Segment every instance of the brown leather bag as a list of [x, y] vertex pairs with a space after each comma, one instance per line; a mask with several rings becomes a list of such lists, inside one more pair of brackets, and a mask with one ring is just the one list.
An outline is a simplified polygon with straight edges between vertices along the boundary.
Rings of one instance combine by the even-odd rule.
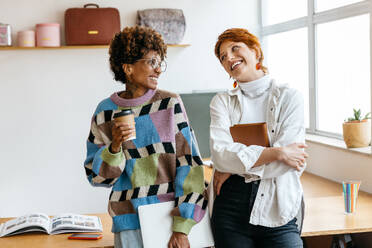
[[[114, 8], [101, 8], [96, 4], [87, 4], [82, 8], [70, 8], [65, 11], [65, 29], [66, 45], [108, 45], [115, 34], [120, 31], [120, 17], [118, 9]], [[90, 6], [93, 6], [97, 8], [87, 8]]]

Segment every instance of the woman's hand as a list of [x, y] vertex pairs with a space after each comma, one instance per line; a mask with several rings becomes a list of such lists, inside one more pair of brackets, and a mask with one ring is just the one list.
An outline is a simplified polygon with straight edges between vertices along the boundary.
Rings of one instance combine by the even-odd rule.
[[190, 248], [190, 246], [188, 238], [186, 234], [178, 232], [173, 232], [173, 233], [170, 239], [168, 244], [168, 248]]
[[215, 191], [217, 196], [218, 195], [220, 194], [220, 190], [223, 184], [231, 175], [231, 173], [226, 173], [220, 172], [216, 170], [215, 171], [213, 181], [214, 193]]
[[129, 138], [129, 137], [134, 136], [135, 132], [135, 125], [122, 122], [114, 122], [113, 126], [112, 127], [112, 135], [111, 152], [114, 153], [118, 153], [123, 142]]
[[283, 162], [287, 165], [294, 168], [298, 171], [301, 171], [301, 169], [304, 165], [307, 157], [308, 157], [308, 155], [304, 150], [303, 152], [303, 148], [307, 148], [307, 145], [302, 143], [294, 143], [287, 146], [285, 146], [280, 148], [279, 160]]

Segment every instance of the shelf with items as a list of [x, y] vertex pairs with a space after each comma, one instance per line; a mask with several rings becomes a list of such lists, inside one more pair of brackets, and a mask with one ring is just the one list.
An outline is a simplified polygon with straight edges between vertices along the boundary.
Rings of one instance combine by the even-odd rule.
[[[37, 50], [56, 49], [108, 49], [109, 46], [107, 45], [81, 45], [77, 46], [69, 46], [49, 47], [24, 47], [8, 46], [0, 47], [0, 50]], [[168, 47], [186, 47], [191, 46], [190, 44], [167, 44]]]

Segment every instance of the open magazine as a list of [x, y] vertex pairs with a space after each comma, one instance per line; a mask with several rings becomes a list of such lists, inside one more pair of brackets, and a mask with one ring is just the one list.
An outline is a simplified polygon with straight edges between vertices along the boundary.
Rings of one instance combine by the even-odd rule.
[[65, 214], [57, 215], [50, 219], [47, 215], [40, 213], [36, 213], [22, 216], [8, 221], [4, 223], [0, 224], [0, 237], [9, 236], [15, 235], [28, 232], [44, 232], [48, 234], [73, 233], [71, 232], [102, 232], [102, 224], [98, 216], [92, 216], [72, 214]]

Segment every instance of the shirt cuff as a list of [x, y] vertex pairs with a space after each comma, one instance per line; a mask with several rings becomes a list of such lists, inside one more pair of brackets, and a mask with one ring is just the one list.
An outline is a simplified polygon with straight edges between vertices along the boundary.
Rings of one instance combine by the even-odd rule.
[[[240, 150], [237, 154], [238, 157], [244, 166], [245, 168], [245, 172], [250, 175], [250, 171], [259, 158], [265, 147], [262, 146], [252, 145], [250, 146], [249, 146], [244, 149]], [[255, 170], [252, 171], [255, 172]]]
[[120, 166], [120, 165], [125, 159], [124, 155], [122, 151], [122, 147], [120, 147], [120, 151], [117, 153], [111, 153], [109, 150], [109, 146], [105, 147], [107, 148], [104, 148], [101, 154], [101, 157], [103, 161], [111, 166]]
[[196, 223], [196, 221], [192, 219], [186, 218], [188, 219], [178, 216], [173, 216], [173, 224], [172, 231], [175, 232], [180, 232], [185, 234], [188, 235], [191, 229]]
[[248, 171], [248, 175], [245, 175], [245, 182], [248, 183], [259, 180], [263, 177], [265, 168], [266, 166], [264, 163], [263, 165], [252, 168], [249, 170]]

